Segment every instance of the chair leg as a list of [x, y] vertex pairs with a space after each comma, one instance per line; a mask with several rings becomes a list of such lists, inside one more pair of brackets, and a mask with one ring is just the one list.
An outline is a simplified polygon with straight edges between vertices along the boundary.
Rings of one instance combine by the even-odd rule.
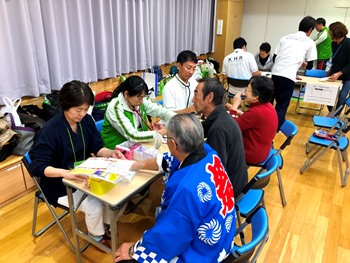
[[[32, 235], [33, 237], [37, 237], [41, 235], [54, 225], [57, 222], [56, 219], [52, 220], [48, 225], [37, 231], [36, 230], [37, 217], [38, 207], [39, 203], [41, 202], [38, 197], [35, 197], [34, 204], [33, 218], [32, 229]], [[68, 211], [64, 211], [64, 212], [56, 218], [59, 220], [65, 216], [69, 213]]]
[[61, 215], [57, 216], [55, 212], [51, 206], [52, 205], [47, 204], [47, 206], [51, 213], [54, 218], [54, 220], [57, 224], [72, 250], [75, 251], [75, 248], [73, 244], [67, 234], [61, 223], [59, 222], [61, 218], [62, 218], [70, 212], [68, 211], [64, 211]]
[[[69, 212], [68, 210], [64, 210], [64, 212], [57, 216], [51, 205], [47, 203], [44, 201], [40, 201], [40, 198], [37, 196], [35, 196], [34, 205], [33, 217], [32, 230], [32, 234], [35, 238], [41, 235], [49, 229], [54, 225], [57, 224], [68, 243], [73, 252], [75, 252], [75, 248], [73, 244], [62, 225], [60, 222], [61, 219], [66, 216]], [[36, 230], [38, 208], [38, 206], [40, 202], [41, 202], [45, 203], [54, 219], [47, 225], [41, 229], [37, 231]], [[88, 244], [83, 247], [82, 251], [86, 249]]]
[[302, 173], [308, 168], [316, 161], [322, 157], [325, 153], [333, 144], [330, 144], [330, 145], [322, 150], [322, 147], [320, 147], [306, 160], [304, 164], [300, 170], [300, 174], [304, 174]]
[[341, 154], [342, 152], [342, 160], [345, 161], [346, 161], [347, 153], [346, 151], [342, 151]]
[[287, 203], [285, 197], [283, 185], [281, 176], [279, 167], [277, 167], [276, 171], [277, 175], [279, 188], [280, 192], [281, 201], [283, 206], [286, 206]]
[[303, 113], [304, 112], [300, 112], [299, 113], [298, 108], [300, 109], [304, 109], [316, 111], [318, 114], [316, 115], [320, 115], [322, 110], [323, 110], [324, 106], [325, 105], [320, 105], [320, 106], [315, 108], [304, 106], [300, 104], [301, 94], [301, 93], [305, 94], [305, 90], [303, 93], [301, 90], [303, 88], [300, 88], [299, 94], [296, 102], [295, 109], [295, 113], [300, 114], [308, 115], [312, 116], [314, 115]]
[[346, 165], [346, 166], [345, 170], [346, 169], [344, 177], [343, 176], [342, 186], [346, 186], [347, 180], [349, 173], [349, 163], [347, 150], [346, 149], [343, 151]]
[[[240, 207], [236, 206], [236, 216], [238, 224], [238, 228], [240, 228], [242, 224], [242, 221], [240, 213], [239, 208]], [[242, 245], [246, 244], [245, 243], [245, 237], [243, 232], [241, 232], [239, 233]]]
[[315, 149], [317, 145], [312, 145], [310, 148], [309, 143], [308, 141], [306, 144], [306, 154], [308, 154], [314, 150]]
[[[337, 152], [338, 160], [339, 169], [341, 184], [343, 187], [346, 186], [347, 178], [349, 174], [349, 163], [347, 153], [347, 152], [345, 149], [342, 153], [339, 148], [337, 148]], [[345, 172], [344, 173], [343, 166], [343, 158], [345, 158], [345, 162], [346, 166], [345, 168]]]
[[305, 93], [303, 92], [302, 91], [302, 87], [300, 87], [300, 88], [297, 100], [295, 106], [295, 113], [300, 114], [302, 114], [296, 109], [301, 108], [300, 105], [299, 101], [300, 103], [301, 93]]
[[36, 232], [36, 225], [37, 213], [39, 202], [38, 196], [37, 198], [35, 195], [34, 204], [33, 214], [32, 227], [32, 235], [33, 237], [37, 237], [41, 235], [42, 233], [46, 231], [47, 230], [43, 231], [40, 231]]
[[254, 254], [250, 262], [252, 263], [256, 263], [257, 261], [257, 259], [263, 248], [263, 247], [267, 241], [269, 237], [269, 230], [268, 230], [265, 236], [261, 242], [260, 243], [258, 248]]

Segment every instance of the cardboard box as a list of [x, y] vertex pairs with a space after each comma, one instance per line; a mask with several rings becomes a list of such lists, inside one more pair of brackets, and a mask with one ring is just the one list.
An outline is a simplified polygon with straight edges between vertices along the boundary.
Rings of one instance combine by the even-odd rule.
[[115, 146], [117, 147], [114, 147], [121, 152], [122, 152], [126, 159], [131, 160], [132, 160], [134, 155], [134, 151], [138, 148], [141, 147], [141, 144], [133, 142], [127, 141]]
[[89, 183], [90, 191], [95, 194], [100, 196], [106, 193], [116, 186], [117, 185], [103, 180], [93, 178], [89, 178]]

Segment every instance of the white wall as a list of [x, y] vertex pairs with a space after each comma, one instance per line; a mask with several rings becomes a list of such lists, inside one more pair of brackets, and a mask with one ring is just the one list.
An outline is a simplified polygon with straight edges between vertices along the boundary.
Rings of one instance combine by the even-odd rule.
[[[248, 44], [248, 51], [254, 54], [258, 52], [260, 44], [263, 42], [269, 42], [272, 47], [271, 53], [273, 53], [278, 40], [283, 36], [298, 31], [298, 26], [301, 19], [305, 16], [310, 15], [315, 18], [322, 17], [326, 19], [326, 27], [333, 22], [339, 21], [345, 24], [350, 32], [350, 8], [338, 8], [334, 7], [336, 0], [244, 0], [242, 27], [242, 37], [245, 38]], [[312, 33], [315, 34], [316, 30]]]

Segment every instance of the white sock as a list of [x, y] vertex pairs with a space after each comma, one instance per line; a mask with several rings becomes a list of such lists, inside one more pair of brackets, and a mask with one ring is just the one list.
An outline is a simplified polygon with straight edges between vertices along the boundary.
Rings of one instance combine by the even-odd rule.
[[89, 233], [87, 234], [96, 241], [98, 242], [102, 240], [103, 236], [99, 235], [101, 236], [95, 236]]

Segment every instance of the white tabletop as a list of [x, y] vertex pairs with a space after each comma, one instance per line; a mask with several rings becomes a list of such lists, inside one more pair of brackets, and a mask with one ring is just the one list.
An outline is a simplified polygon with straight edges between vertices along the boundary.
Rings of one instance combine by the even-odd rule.
[[[142, 187], [151, 183], [161, 176], [158, 171], [144, 170], [140, 170], [134, 177], [130, 182], [118, 182], [111, 190], [106, 193], [102, 195], [97, 195], [91, 192], [90, 190], [83, 182], [74, 180], [63, 179], [63, 183], [66, 185], [84, 192], [91, 196], [92, 196], [113, 207], [117, 206], [124, 203], [138, 192]], [[168, 151], [167, 144], [162, 144], [159, 150], [160, 154], [161, 153]], [[142, 143], [143, 146], [148, 147], [152, 147], [154, 143]]]
[[302, 85], [308, 83], [316, 83], [329, 86], [338, 87], [342, 84], [342, 82], [341, 80], [331, 81], [320, 81], [320, 78], [311, 77], [305, 76], [300, 76], [301, 80], [297, 80], [296, 83], [296, 84], [300, 84]]
[[343, 82], [339, 80], [335, 81], [319, 81], [323, 78], [319, 78], [304, 76], [299, 76], [302, 80], [297, 80], [296, 85], [305, 85], [305, 91], [303, 101], [317, 104], [324, 105], [334, 106], [337, 100], [339, 89], [340, 91]]

